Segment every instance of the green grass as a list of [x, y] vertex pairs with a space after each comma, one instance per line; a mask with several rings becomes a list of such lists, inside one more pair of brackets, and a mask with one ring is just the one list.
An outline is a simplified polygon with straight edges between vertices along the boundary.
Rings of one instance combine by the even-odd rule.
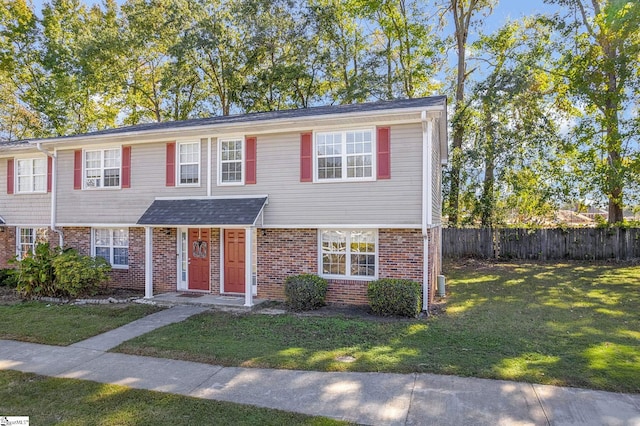
[[[228, 366], [261, 367], [329, 371], [425, 372], [512, 380], [638, 393], [640, 388], [640, 266], [569, 264], [489, 264], [470, 262], [464, 266], [448, 265], [445, 270], [448, 277], [448, 296], [445, 314], [425, 320], [374, 321], [356, 318], [249, 315], [236, 315], [224, 313], [203, 313], [184, 322], [168, 326], [125, 343], [117, 349], [121, 352], [190, 360]], [[342, 362], [337, 359], [343, 356], [356, 358], [353, 362]]]
[[37, 425], [135, 425], [209, 425], [213, 424], [228, 425], [340, 425], [345, 423], [323, 418], [231, 403], [199, 399], [150, 391], [132, 389], [127, 387], [70, 379], [47, 378], [42, 376], [11, 371], [0, 371], [0, 413], [4, 416], [29, 416], [30, 424]]
[[8, 339], [55, 345], [68, 345], [121, 326], [159, 310], [159, 308], [147, 305], [72, 305], [50, 304], [39, 302], [24, 302], [11, 305], [0, 305], [0, 339]]

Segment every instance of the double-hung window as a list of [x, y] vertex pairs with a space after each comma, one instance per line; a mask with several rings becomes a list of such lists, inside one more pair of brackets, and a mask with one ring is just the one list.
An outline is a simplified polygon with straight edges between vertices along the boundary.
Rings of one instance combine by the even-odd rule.
[[16, 177], [17, 189], [17, 193], [29, 193], [46, 192], [47, 186], [47, 162], [46, 158], [35, 158], [31, 159], [16, 159], [17, 170]]
[[320, 274], [327, 277], [352, 278], [375, 278], [377, 273], [377, 233], [373, 230], [320, 230], [320, 237], [321, 258], [320, 267]]
[[115, 268], [127, 268], [129, 264], [129, 233], [127, 228], [97, 228], [93, 230], [93, 248], [92, 246], [93, 255], [97, 257], [102, 257], [110, 263]]
[[22, 259], [26, 256], [34, 253], [37, 242], [37, 228], [17, 228], [16, 249], [16, 254], [18, 259]]
[[200, 142], [184, 142], [178, 144], [177, 160], [178, 164], [177, 172], [179, 185], [199, 185], [200, 169]]
[[84, 151], [84, 184], [85, 188], [120, 188], [121, 164], [121, 147], [110, 149], [90, 150]]
[[373, 178], [374, 144], [373, 130], [351, 130], [339, 132], [322, 132], [316, 133], [315, 142], [316, 180], [320, 181], [327, 180], [367, 180]]
[[242, 184], [244, 181], [243, 169], [244, 147], [244, 138], [239, 138], [237, 139], [224, 139], [219, 141], [219, 171], [219, 184]]

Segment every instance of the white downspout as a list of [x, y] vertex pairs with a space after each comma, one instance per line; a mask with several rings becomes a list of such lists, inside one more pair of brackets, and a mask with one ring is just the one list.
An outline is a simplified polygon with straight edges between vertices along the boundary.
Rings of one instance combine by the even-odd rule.
[[432, 223], [432, 189], [431, 182], [432, 178], [431, 174], [432, 156], [432, 139], [433, 121], [427, 118], [427, 111], [421, 112], [422, 130], [423, 162], [422, 173], [423, 171], [422, 182], [423, 189], [422, 194], [422, 226], [423, 248], [423, 309], [428, 315], [430, 290], [429, 285], [429, 241], [428, 228]]
[[212, 158], [212, 150], [211, 152], [212, 144], [210, 136], [208, 139], [207, 150], [207, 195], [209, 198], [212, 194], [212, 166], [211, 162]]
[[52, 178], [51, 185], [51, 198], [50, 205], [51, 203], [50, 218], [50, 229], [54, 232], [58, 234], [59, 240], [59, 246], [61, 249], [64, 245], [64, 239], [63, 232], [56, 228], [57, 216], [57, 150], [54, 149], [54, 153], [52, 153], [42, 147], [40, 142], [36, 142], [36, 148], [40, 151], [52, 159], [52, 167], [51, 174]]

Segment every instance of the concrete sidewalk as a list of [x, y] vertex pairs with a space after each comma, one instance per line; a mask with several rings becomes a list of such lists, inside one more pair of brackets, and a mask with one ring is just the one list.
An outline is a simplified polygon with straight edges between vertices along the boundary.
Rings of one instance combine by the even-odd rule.
[[0, 369], [9, 369], [62, 378], [72, 378], [124, 385], [129, 387], [239, 403], [346, 420], [360, 424], [385, 425], [620, 425], [640, 426], [640, 395], [624, 394], [492, 380], [425, 374], [337, 373], [220, 367], [206, 364], [104, 352], [123, 341], [169, 323], [178, 321], [203, 310], [196, 307], [174, 307], [134, 322], [108, 333], [65, 347], [0, 340]]

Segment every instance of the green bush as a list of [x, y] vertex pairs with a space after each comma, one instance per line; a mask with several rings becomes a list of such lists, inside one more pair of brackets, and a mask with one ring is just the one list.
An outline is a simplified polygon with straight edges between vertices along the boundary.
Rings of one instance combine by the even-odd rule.
[[101, 257], [82, 256], [75, 249], [67, 249], [54, 258], [53, 264], [55, 279], [55, 285], [58, 291], [63, 295], [71, 297], [76, 297], [86, 295], [92, 295], [96, 293], [100, 286], [108, 280], [111, 267], [107, 261]]
[[23, 297], [54, 296], [58, 296], [54, 284], [54, 278], [52, 262], [56, 255], [56, 251], [50, 248], [49, 244], [37, 244], [33, 254], [24, 256], [20, 261], [14, 258], [11, 262], [17, 264], [15, 275], [17, 285], [16, 289]]
[[8, 269], [0, 269], [0, 288], [1, 286], [12, 287], [16, 287], [17, 283], [15, 277], [15, 270], [10, 268], [6, 268]]
[[48, 243], [36, 245], [34, 254], [25, 256], [22, 260], [12, 260], [17, 265], [14, 275], [17, 285], [16, 289], [23, 297], [77, 297], [83, 295], [95, 293], [99, 286], [108, 280], [108, 274], [112, 267], [104, 259], [78, 255], [77, 250], [71, 249], [62, 250], [50, 248]]
[[383, 316], [396, 316], [415, 317], [421, 312], [421, 284], [413, 281], [401, 279], [390, 279], [386, 278], [370, 282], [367, 291], [367, 295], [371, 309], [375, 314]]
[[302, 275], [290, 276], [285, 281], [285, 293], [286, 303], [292, 310], [299, 311], [317, 309], [325, 305], [325, 300], [328, 286], [326, 280], [318, 276], [311, 274], [300, 274]]

